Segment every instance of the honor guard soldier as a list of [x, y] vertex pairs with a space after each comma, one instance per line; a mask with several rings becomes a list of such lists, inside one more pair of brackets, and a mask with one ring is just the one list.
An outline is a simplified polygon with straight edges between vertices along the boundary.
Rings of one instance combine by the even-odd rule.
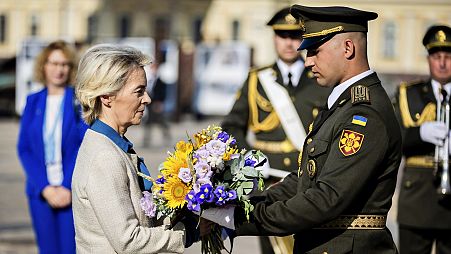
[[[299, 23], [289, 12], [289, 7], [282, 9], [275, 14], [267, 24], [274, 30], [274, 43], [277, 56], [276, 62], [268, 66], [251, 70], [248, 78], [239, 92], [235, 103], [231, 111], [225, 118], [222, 124], [222, 128], [234, 136], [241, 146], [251, 149], [261, 150], [268, 158], [269, 166], [264, 168], [264, 174], [270, 177], [265, 180], [265, 186], [270, 186], [291, 172], [297, 171], [298, 157], [309, 126], [318, 112], [319, 108], [325, 104], [330, 89], [318, 87], [311, 71], [304, 68], [304, 61], [297, 50], [302, 40], [302, 28]], [[270, 237], [271, 246], [265, 238], [260, 239], [263, 254], [272, 254], [271, 245], [276, 253], [290, 252], [293, 244], [292, 240]]]
[[262, 196], [252, 197], [254, 207], [248, 223], [242, 208], [219, 208], [207, 209], [201, 216], [223, 226], [235, 229], [236, 235], [276, 235], [281, 236], [295, 234], [294, 253], [365, 253], [372, 254], [397, 253], [396, 247], [386, 223], [387, 214], [391, 206], [392, 197], [395, 190], [397, 174], [401, 159], [401, 131], [390, 100], [383, 87], [376, 73], [370, 69], [367, 57], [367, 41], [368, 21], [376, 19], [378, 15], [373, 12], [363, 11], [345, 7], [311, 7], [296, 5], [291, 7], [291, 14], [305, 25], [305, 31], [300, 49], [307, 49], [305, 67], [311, 70], [320, 86], [334, 88], [327, 100], [327, 108], [319, 112], [304, 142], [300, 162], [299, 171], [284, 178], [282, 182], [264, 191]]
[[435, 241], [437, 253], [451, 253], [451, 196], [449, 184], [449, 173], [443, 172], [443, 166], [448, 166], [450, 146], [449, 137], [449, 113], [446, 109], [447, 104], [449, 110], [449, 96], [451, 92], [451, 27], [443, 25], [436, 25], [429, 28], [424, 37], [423, 44], [428, 52], [427, 58], [430, 71], [430, 78], [424, 81], [409, 83], [401, 83], [398, 92], [397, 100], [395, 106], [398, 111], [403, 133], [403, 153], [406, 159], [400, 190], [398, 206], [398, 216], [400, 243], [400, 253], [414, 253], [418, 254], [431, 253], [432, 247]]

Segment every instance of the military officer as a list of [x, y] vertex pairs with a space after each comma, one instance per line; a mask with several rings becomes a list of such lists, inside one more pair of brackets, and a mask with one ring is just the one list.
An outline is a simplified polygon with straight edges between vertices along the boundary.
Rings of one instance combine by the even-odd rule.
[[[261, 150], [268, 158], [270, 169], [266, 172], [269, 178], [265, 180], [265, 186], [269, 186], [278, 181], [289, 172], [297, 171], [297, 159], [309, 125], [317, 114], [319, 108], [325, 104], [330, 89], [324, 88], [318, 88], [311, 71], [305, 69], [303, 60], [297, 49], [301, 42], [302, 28], [299, 23], [289, 12], [290, 7], [286, 7], [277, 12], [266, 24], [274, 30], [274, 43], [277, 56], [276, 62], [268, 66], [251, 70], [230, 113], [224, 119], [222, 127], [236, 138], [242, 147]], [[260, 239], [262, 252], [266, 254], [290, 252], [292, 248], [293, 240], [270, 237], [269, 241], [264, 237]], [[288, 117], [296, 120], [287, 122]]]
[[288, 176], [280, 183], [265, 191], [262, 196], [253, 198], [254, 208], [251, 214], [250, 222], [247, 221], [241, 208], [207, 209], [202, 216], [223, 226], [236, 229], [237, 235], [280, 235], [295, 234], [294, 253], [398, 253], [390, 232], [386, 225], [386, 220], [395, 188], [398, 168], [401, 160], [401, 131], [391, 103], [376, 73], [370, 69], [367, 57], [367, 41], [368, 21], [376, 19], [378, 15], [373, 12], [363, 11], [345, 7], [311, 7], [295, 5], [290, 8], [293, 16], [301, 19], [306, 29], [300, 49], [307, 49], [306, 67], [312, 71], [320, 86], [334, 88], [327, 101], [327, 109], [320, 112], [312, 126], [304, 144], [299, 171]]
[[436, 147], [443, 146], [445, 137], [449, 136], [449, 129], [443, 121], [436, 120], [436, 104], [441, 104], [443, 99], [448, 100], [451, 89], [451, 27], [443, 25], [434, 25], [428, 29], [424, 37], [423, 44], [428, 52], [427, 58], [430, 71], [430, 78], [426, 81], [403, 83], [399, 87], [396, 105], [403, 131], [403, 153], [406, 157], [406, 161], [401, 184], [398, 206], [398, 216], [401, 253], [431, 253], [432, 246], [435, 241], [437, 253], [451, 253], [451, 203], [449, 199], [451, 193], [448, 193], [448, 199], [442, 197], [437, 191], [440, 175], [435, 170], [434, 157]]

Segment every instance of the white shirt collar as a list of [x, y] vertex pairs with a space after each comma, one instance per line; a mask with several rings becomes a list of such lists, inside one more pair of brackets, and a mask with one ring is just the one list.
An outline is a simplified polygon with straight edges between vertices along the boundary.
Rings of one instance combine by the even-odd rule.
[[328, 108], [329, 110], [333, 106], [336, 101], [345, 90], [353, 84], [375, 72], [372, 70], [368, 70], [355, 76], [336, 86], [331, 93], [328, 98]]
[[[442, 86], [441, 85], [438, 81], [432, 79], [431, 82], [432, 87], [434, 94], [435, 97], [437, 101], [441, 100], [441, 95], [439, 91], [439, 90]], [[448, 95], [448, 99], [449, 98], [451, 90], [451, 82], [448, 83], [443, 86], [443, 87], [446, 91]]]
[[284, 85], [286, 85], [289, 83], [288, 78], [289, 71], [292, 75], [291, 80], [294, 87], [296, 87], [297, 86], [303, 71], [305, 67], [304, 66], [304, 62], [300, 59], [295, 62], [289, 66], [284, 62], [280, 59], [278, 59], [276, 63], [281, 73]]

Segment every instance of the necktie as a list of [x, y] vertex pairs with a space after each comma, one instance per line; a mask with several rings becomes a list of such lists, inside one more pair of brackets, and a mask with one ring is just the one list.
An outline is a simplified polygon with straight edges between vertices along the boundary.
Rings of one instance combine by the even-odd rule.
[[294, 87], [292, 82], [291, 79], [292, 75], [290, 71], [288, 74], [288, 85], [287, 83], [288, 87], [292, 88], [293, 87]]
[[442, 95], [442, 104], [446, 102], [448, 102], [448, 94], [446, 90], [444, 89], [440, 89], [440, 91]]

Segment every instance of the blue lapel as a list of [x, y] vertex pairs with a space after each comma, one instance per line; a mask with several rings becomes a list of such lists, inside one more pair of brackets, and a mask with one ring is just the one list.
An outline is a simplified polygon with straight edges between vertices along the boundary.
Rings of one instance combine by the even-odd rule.
[[75, 111], [73, 102], [74, 98], [73, 89], [74, 88], [66, 87], [63, 101], [64, 105], [63, 113], [62, 128], [62, 145], [61, 150], [63, 155], [64, 151], [64, 144], [66, 144], [67, 139], [66, 141], [67, 136], [70, 132], [70, 129], [74, 124], [75, 115], [74, 117]]

